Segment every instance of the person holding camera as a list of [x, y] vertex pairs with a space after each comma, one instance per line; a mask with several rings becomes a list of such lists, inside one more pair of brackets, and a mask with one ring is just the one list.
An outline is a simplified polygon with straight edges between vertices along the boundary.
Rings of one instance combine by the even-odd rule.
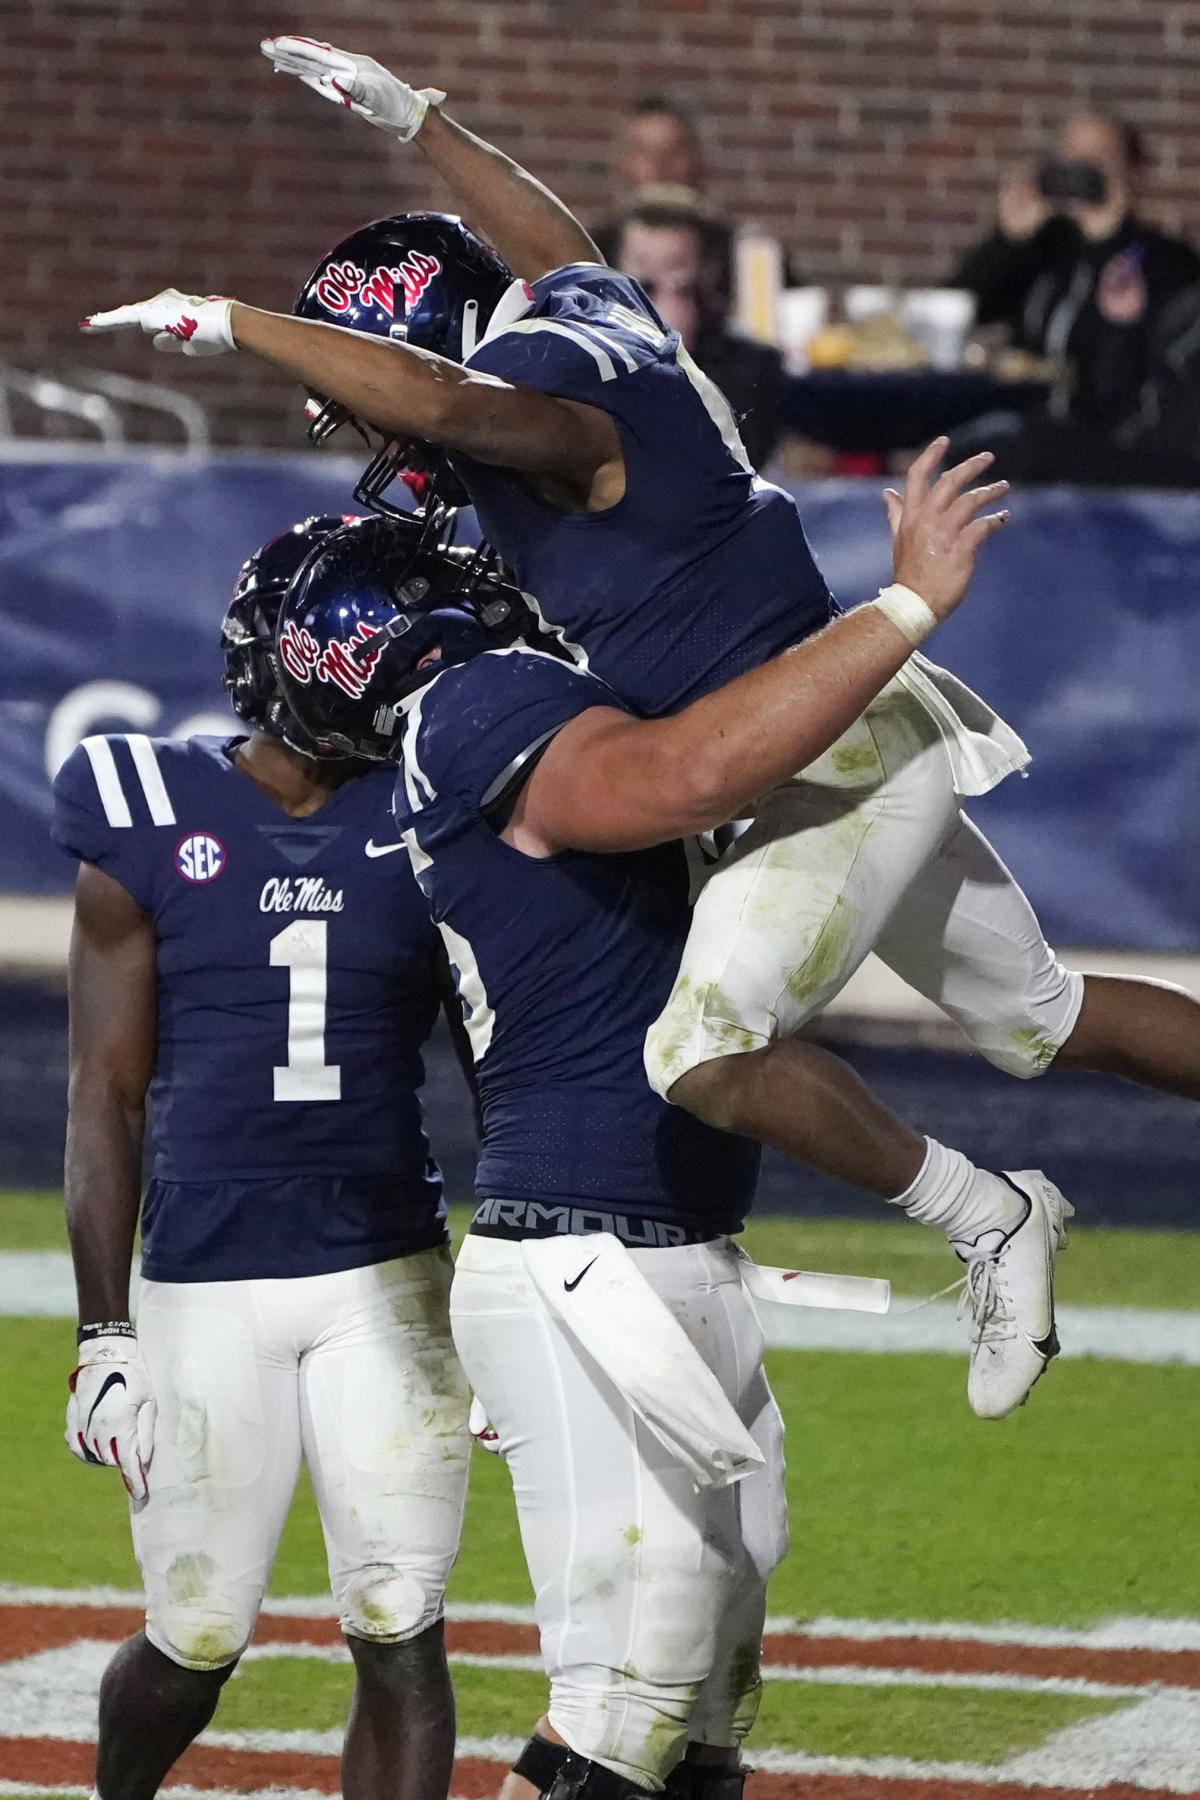
[[1146, 392], [1164, 352], [1162, 318], [1178, 294], [1200, 282], [1200, 257], [1191, 245], [1144, 222], [1136, 211], [1137, 189], [1147, 159], [1137, 128], [1107, 116], [1084, 114], [1066, 121], [1051, 159], [1010, 173], [1000, 189], [997, 230], [964, 258], [952, 284], [975, 292], [978, 323], [1005, 322], [1015, 346], [1036, 355], [1066, 358], [1071, 380], [1049, 401], [1048, 416], [1025, 420], [1017, 438], [997, 446], [1007, 476], [1018, 479], [1147, 480], [1195, 479], [1195, 470], [1158, 469], [1143, 410]]

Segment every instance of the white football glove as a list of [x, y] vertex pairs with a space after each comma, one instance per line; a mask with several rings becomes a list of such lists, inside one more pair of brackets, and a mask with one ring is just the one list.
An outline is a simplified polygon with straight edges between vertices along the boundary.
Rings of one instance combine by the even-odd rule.
[[489, 1422], [486, 1411], [477, 1397], [472, 1396], [468, 1424], [468, 1428], [476, 1443], [484, 1450], [492, 1454], [501, 1455], [501, 1450], [498, 1434]]
[[261, 51], [273, 64], [276, 72], [293, 75], [327, 100], [343, 105], [379, 129], [389, 131], [407, 144], [419, 131], [430, 105], [441, 105], [447, 94], [435, 88], [415, 90], [370, 57], [358, 55], [306, 37], [283, 36], [262, 41]]
[[137, 327], [152, 336], [154, 349], [197, 357], [208, 357], [236, 350], [230, 322], [233, 299], [219, 296], [202, 297], [184, 294], [169, 287], [147, 300], [92, 314], [81, 321], [80, 330], [99, 333]]
[[145, 1367], [140, 1358], [136, 1337], [109, 1332], [86, 1341], [79, 1347], [79, 1364], [69, 1377], [70, 1397], [67, 1408], [65, 1438], [72, 1453], [84, 1463], [117, 1467], [133, 1500], [144, 1501], [148, 1494], [146, 1473], [152, 1458], [156, 1408]]

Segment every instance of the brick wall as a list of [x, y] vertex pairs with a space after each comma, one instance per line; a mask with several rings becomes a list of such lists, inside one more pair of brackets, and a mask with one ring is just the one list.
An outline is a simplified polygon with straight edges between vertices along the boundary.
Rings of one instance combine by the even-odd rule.
[[303, 30], [372, 51], [418, 81], [446, 86], [454, 113], [528, 164], [590, 218], [613, 200], [608, 161], [618, 107], [646, 87], [665, 88], [700, 116], [714, 198], [735, 217], [760, 219], [780, 234], [815, 279], [936, 280], [989, 221], [998, 167], [1038, 142], [1064, 110], [1088, 105], [1123, 111], [1146, 129], [1155, 164], [1145, 210], [1168, 226], [1200, 232], [1200, 0], [929, 0], [375, 0], [326, 0], [319, 8], [278, 0], [2, 0], [0, 211], [0, 356], [22, 366], [64, 369], [83, 360], [175, 383], [207, 404], [223, 442], [285, 444], [301, 440], [289, 387], [246, 362], [183, 366], [126, 343], [83, 344], [73, 329], [81, 313], [174, 284], [281, 306], [326, 244], [369, 215], [400, 207], [445, 201], [419, 158], [271, 73], [255, 49], [266, 32]]

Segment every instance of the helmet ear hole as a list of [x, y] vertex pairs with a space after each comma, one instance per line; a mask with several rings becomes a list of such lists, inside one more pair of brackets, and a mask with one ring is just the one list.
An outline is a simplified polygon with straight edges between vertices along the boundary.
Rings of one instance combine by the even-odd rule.
[[349, 742], [357, 756], [379, 761], [398, 760], [406, 700], [444, 668], [515, 640], [529, 615], [518, 591], [502, 583], [492, 554], [448, 546], [455, 519], [442, 507], [425, 512], [359, 519], [333, 534], [312, 553], [293, 578], [278, 616], [276, 635], [280, 685], [290, 712], [324, 755]]

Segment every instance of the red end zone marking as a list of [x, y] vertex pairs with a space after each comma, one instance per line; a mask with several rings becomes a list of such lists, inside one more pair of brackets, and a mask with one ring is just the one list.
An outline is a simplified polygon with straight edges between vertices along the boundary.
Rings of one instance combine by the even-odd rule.
[[764, 1663], [791, 1666], [849, 1666], [922, 1670], [934, 1676], [947, 1673], [1015, 1675], [1037, 1678], [1080, 1678], [1121, 1685], [1146, 1685], [1153, 1682], [1200, 1690], [1200, 1652], [1031, 1646], [1008, 1643], [997, 1644], [968, 1640], [896, 1638], [871, 1640], [768, 1635], [764, 1640]]
[[[116, 1644], [141, 1629], [145, 1618], [140, 1608], [110, 1607], [38, 1606], [0, 1604], [0, 1662], [14, 1660], [85, 1639], [110, 1639]], [[488, 1621], [446, 1621], [446, 1643], [451, 1652], [488, 1655], [505, 1654], [537, 1654], [539, 1642], [536, 1626]], [[339, 1644], [344, 1640], [336, 1618], [281, 1615], [261, 1615], [253, 1637], [256, 1643]]]
[[[1197, 1800], [1191, 1797], [1121, 1784], [1085, 1789], [1071, 1789], [924, 1779], [895, 1779], [832, 1775], [783, 1776], [757, 1773], [747, 1783], [748, 1800], [908, 1800], [959, 1800], [978, 1794], [978, 1800]], [[339, 1759], [282, 1752], [246, 1752], [199, 1747], [188, 1750], [172, 1769], [166, 1785], [251, 1792], [274, 1786], [306, 1788], [333, 1795], [340, 1791]], [[92, 1786], [95, 1751], [91, 1745], [51, 1739], [0, 1739], [0, 1777], [45, 1786]], [[455, 1762], [451, 1791], [464, 1800], [488, 1800], [495, 1792], [503, 1765], [466, 1757]]]

